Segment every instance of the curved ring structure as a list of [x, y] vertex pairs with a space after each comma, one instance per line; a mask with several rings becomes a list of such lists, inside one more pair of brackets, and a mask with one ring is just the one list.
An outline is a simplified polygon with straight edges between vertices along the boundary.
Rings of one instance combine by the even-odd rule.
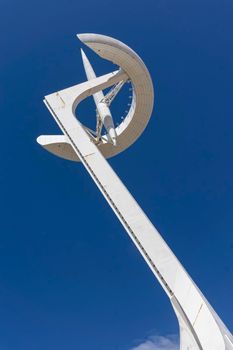
[[[130, 145], [134, 143], [144, 130], [150, 118], [152, 112], [154, 99], [154, 92], [151, 78], [147, 68], [139, 56], [131, 49], [128, 46], [117, 40], [107, 36], [96, 34], [79, 34], [78, 37], [81, 41], [98, 55], [103, 58], [110, 61], [119, 66], [121, 70], [125, 73], [132, 84], [133, 88], [133, 93], [131, 106], [127, 115], [120, 125], [115, 129], [117, 137], [117, 145], [115, 146], [104, 140], [97, 145], [99, 149], [105, 158], [111, 157], [127, 149]], [[37, 140], [41, 145], [49, 151], [61, 157], [71, 160], [78, 161], [79, 159], [68, 141], [64, 135], [59, 136], [40, 136]]]

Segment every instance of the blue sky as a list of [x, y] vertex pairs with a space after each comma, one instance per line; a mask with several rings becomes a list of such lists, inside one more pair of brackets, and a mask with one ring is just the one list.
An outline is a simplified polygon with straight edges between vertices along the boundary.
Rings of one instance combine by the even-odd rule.
[[[134, 348], [141, 350], [173, 349], [178, 329], [177, 321], [166, 296], [82, 166], [57, 158], [43, 150], [36, 142], [37, 135], [57, 133], [58, 129], [42, 101], [44, 95], [80, 82], [85, 79], [79, 51], [81, 44], [75, 37], [76, 33], [91, 32], [109, 35], [124, 41], [142, 57], [149, 69], [154, 82], [156, 97], [152, 118], [144, 134], [131, 148], [114, 158], [110, 162], [229, 328], [233, 329], [232, 302], [233, 274], [233, 170], [232, 161], [233, 139], [232, 135], [233, 125], [232, 80], [233, 76], [233, 2], [229, 0], [202, 0], [86, 1], [60, 0], [22, 1], [1, 0], [0, 106], [1, 110], [1, 170], [0, 177], [1, 195], [0, 270], [0, 347], [4, 350], [37, 350], [42, 349], [129, 350]], [[111, 65], [100, 61], [87, 51], [98, 73], [108, 72]], [[84, 104], [80, 111], [83, 115], [89, 109]]]

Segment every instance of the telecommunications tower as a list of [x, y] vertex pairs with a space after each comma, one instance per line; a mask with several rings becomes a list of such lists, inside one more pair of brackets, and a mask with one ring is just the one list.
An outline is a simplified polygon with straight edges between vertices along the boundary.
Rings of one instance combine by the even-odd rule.
[[[233, 337], [161, 236], [108, 163], [106, 159], [118, 154], [133, 144], [146, 127], [152, 112], [154, 95], [153, 86], [149, 72], [140, 57], [131, 49], [120, 41], [106, 36], [94, 34], [79, 34], [80, 41], [94, 51], [99, 56], [116, 64], [120, 68], [108, 74], [96, 77], [93, 69], [84, 52], [81, 51], [87, 81], [45, 96], [44, 102], [62, 131], [63, 135], [44, 135], [37, 138], [38, 143], [46, 149], [56, 155], [74, 161], [81, 161], [102, 193], [140, 252], [164, 290], [170, 300], [179, 322], [180, 332], [180, 350], [233, 350]], [[132, 86], [132, 93], [130, 106], [126, 116], [121, 119], [120, 125], [115, 125], [110, 111], [111, 103], [126, 82], [130, 82]], [[89, 96], [93, 96], [96, 106], [96, 126], [95, 131], [81, 123], [75, 115], [75, 111], [79, 103]], [[110, 88], [104, 96], [103, 89]]]

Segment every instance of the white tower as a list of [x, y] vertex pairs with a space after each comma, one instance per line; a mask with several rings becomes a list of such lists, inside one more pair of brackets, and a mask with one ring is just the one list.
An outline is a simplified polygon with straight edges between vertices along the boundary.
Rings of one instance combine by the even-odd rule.
[[[77, 37], [101, 57], [115, 63], [121, 68], [111, 73], [97, 77], [86, 56], [82, 50], [82, 57], [87, 78], [86, 82], [71, 87], [46, 96], [44, 101], [64, 135], [57, 136], [53, 135], [41, 136], [37, 139], [38, 143], [54, 154], [70, 160], [81, 161], [110, 205], [168, 296], [178, 319], [180, 330], [180, 350], [233, 350], [233, 338], [231, 334], [210, 305], [161, 236], [108, 163], [105, 158], [116, 155], [131, 145], [142, 133], [150, 118], [153, 106], [153, 87], [149, 72], [143, 62], [136, 53], [127, 46], [119, 41], [106, 36], [93, 34], [82, 34]], [[132, 81], [132, 101], [128, 113], [119, 126], [115, 127], [109, 106], [114, 98], [126, 81]], [[82, 100], [93, 95], [96, 106], [97, 115], [96, 130], [94, 131], [81, 124], [75, 116], [75, 109]], [[112, 86], [111, 90], [104, 96], [102, 90]]]

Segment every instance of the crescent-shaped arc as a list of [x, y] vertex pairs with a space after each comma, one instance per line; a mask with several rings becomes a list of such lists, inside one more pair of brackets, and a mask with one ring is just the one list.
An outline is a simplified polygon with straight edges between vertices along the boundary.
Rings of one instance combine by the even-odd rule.
[[[116, 129], [117, 141], [117, 147], [107, 142], [100, 143], [98, 147], [105, 158], [109, 158], [123, 151], [135, 142], [144, 130], [151, 116], [154, 100], [154, 93], [152, 81], [149, 73], [144, 63], [141, 59], [133, 50], [123, 43], [117, 40], [107, 36], [96, 34], [79, 34], [78, 37], [82, 43], [83, 43], [91, 49], [98, 55], [103, 58], [112, 62], [120, 67], [128, 76], [131, 81], [133, 88], [133, 93], [131, 106], [127, 115], [121, 123]], [[37, 140], [39, 144], [52, 153], [63, 158], [74, 161], [79, 161], [79, 160], [65, 135], [41, 135]]]

